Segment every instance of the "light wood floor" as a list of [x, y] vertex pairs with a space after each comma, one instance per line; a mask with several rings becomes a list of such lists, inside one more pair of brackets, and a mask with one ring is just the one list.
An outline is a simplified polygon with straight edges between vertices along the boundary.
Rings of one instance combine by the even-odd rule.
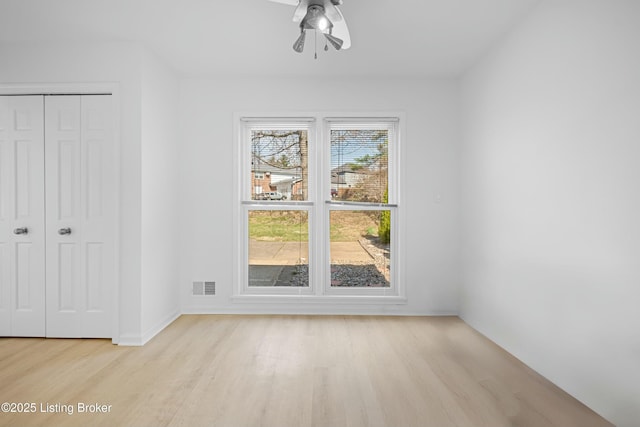
[[[467, 326], [459, 318], [312, 316], [201, 316], [183, 316], [144, 347], [132, 348], [114, 346], [104, 340], [0, 339], [0, 402], [33, 403], [38, 404], [71, 404], [74, 410], [73, 416], [66, 413], [0, 414], [0, 426], [94, 426], [292, 426], [405, 426], [572, 427], [608, 426], [612, 425]], [[77, 414], [78, 402], [112, 405], [107, 414]]]

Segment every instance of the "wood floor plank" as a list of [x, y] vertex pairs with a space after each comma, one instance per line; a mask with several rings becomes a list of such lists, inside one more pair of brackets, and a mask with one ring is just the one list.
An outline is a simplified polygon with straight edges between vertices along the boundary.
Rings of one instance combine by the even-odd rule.
[[[37, 403], [37, 413], [0, 413], [0, 426], [112, 426], [321, 426], [513, 427], [604, 427], [612, 425], [455, 317], [304, 316], [264, 316], [184, 315], [142, 348], [115, 347], [105, 340], [0, 339], [0, 402]], [[107, 413], [78, 413], [78, 403], [110, 405]]]

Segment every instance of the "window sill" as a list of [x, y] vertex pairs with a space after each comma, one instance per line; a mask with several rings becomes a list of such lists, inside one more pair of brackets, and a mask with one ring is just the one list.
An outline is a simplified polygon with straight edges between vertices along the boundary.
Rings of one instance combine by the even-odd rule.
[[374, 296], [352, 295], [318, 296], [314, 295], [236, 295], [231, 297], [232, 303], [258, 303], [277, 304], [281, 303], [326, 304], [344, 304], [367, 305], [406, 305], [408, 301], [406, 297], [396, 296]]

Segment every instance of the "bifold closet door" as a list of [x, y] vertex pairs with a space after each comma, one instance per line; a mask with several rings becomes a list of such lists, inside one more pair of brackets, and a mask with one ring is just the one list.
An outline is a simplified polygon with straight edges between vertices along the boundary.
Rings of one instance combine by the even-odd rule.
[[46, 231], [46, 337], [73, 337], [112, 338], [113, 287], [116, 279], [114, 250], [115, 190], [112, 97], [105, 95], [85, 95], [81, 96], [45, 96]]
[[44, 171], [43, 96], [0, 96], [0, 336], [45, 336], [45, 240]]

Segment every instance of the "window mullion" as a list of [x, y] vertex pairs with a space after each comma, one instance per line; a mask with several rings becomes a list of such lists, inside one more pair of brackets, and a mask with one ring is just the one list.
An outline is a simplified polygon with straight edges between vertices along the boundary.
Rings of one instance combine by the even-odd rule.
[[326, 168], [325, 167], [325, 154], [326, 150], [323, 150], [324, 138], [324, 123], [319, 116], [317, 120], [318, 125], [315, 129], [316, 144], [314, 146], [314, 175], [315, 181], [314, 186], [315, 192], [314, 196], [315, 206], [315, 229], [317, 233], [314, 241], [315, 245], [313, 253], [313, 258], [309, 262], [313, 263], [314, 279], [314, 287], [313, 291], [316, 296], [320, 296], [324, 295], [325, 272], [323, 266], [325, 262], [325, 244], [324, 237], [328, 229], [326, 228], [324, 211], [322, 208], [321, 201], [324, 197]]

